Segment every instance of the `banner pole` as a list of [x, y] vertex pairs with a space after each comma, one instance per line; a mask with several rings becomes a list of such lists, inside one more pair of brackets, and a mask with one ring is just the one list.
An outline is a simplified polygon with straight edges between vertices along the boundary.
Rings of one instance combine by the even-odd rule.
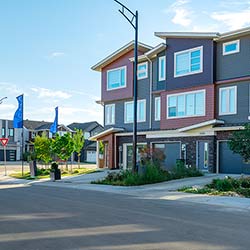
[[4, 146], [4, 158], [5, 172], [5, 176], [7, 176], [7, 172], [6, 163], [6, 146]]

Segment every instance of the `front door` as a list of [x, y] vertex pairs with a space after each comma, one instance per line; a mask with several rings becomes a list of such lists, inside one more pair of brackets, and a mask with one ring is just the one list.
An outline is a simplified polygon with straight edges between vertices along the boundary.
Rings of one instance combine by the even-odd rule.
[[208, 167], [209, 147], [209, 143], [205, 141], [200, 141], [198, 142], [197, 155], [197, 163], [199, 170], [204, 171], [208, 171]]

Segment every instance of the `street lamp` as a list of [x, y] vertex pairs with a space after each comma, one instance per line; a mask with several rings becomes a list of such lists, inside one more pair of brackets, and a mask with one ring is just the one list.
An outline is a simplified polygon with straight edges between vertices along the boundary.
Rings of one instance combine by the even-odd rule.
[[0, 99], [0, 104], [2, 104], [3, 100], [8, 98], [6, 97], [4, 97]]
[[[138, 56], [138, 10], [134, 13], [124, 5], [118, 1], [114, 0], [117, 3], [122, 7], [119, 11], [127, 20], [132, 26], [134, 28], [135, 32], [134, 52], [134, 99], [133, 97], [134, 105], [134, 117], [133, 122], [134, 120], [133, 127], [133, 172], [137, 171], [136, 163], [137, 149], [137, 76]], [[126, 15], [125, 11], [127, 11], [129, 15], [130, 16]]]

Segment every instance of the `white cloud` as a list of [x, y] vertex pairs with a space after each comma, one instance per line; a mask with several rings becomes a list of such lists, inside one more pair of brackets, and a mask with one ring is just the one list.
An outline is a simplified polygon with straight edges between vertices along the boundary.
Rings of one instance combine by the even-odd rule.
[[164, 13], [174, 13], [174, 17], [170, 20], [175, 24], [178, 24], [184, 27], [187, 27], [191, 25], [192, 21], [191, 17], [193, 13], [186, 5], [191, 1], [187, 0], [177, 0], [167, 9], [165, 9]]
[[245, 26], [250, 24], [250, 9], [244, 9], [246, 10], [231, 12], [227, 11], [219, 12], [214, 12], [211, 14], [211, 18], [217, 21], [221, 22], [231, 30], [243, 28]]
[[11, 94], [18, 95], [22, 93], [23, 91], [20, 90], [15, 84], [8, 82], [0, 82], [0, 92], [3, 92]]
[[61, 57], [65, 55], [65, 53], [63, 52], [52, 52], [49, 56], [49, 58]]
[[31, 88], [32, 91], [38, 93], [38, 98], [54, 98], [65, 99], [69, 99], [72, 95], [66, 92], [59, 90], [55, 90], [44, 88]]

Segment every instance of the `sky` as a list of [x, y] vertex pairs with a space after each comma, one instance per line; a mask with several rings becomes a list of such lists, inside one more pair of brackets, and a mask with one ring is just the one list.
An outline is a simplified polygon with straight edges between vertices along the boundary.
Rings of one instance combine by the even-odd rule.
[[[59, 106], [59, 123], [67, 125], [74, 122], [80, 122], [97, 121], [103, 124], [103, 107], [95, 102], [100, 99], [101, 91], [101, 77], [99, 72], [92, 71], [90, 67], [135, 38], [133, 29], [124, 17], [118, 12], [119, 6], [112, 0], [0, 0], [0, 98], [7, 97], [0, 106], [0, 119], [12, 119], [17, 106], [17, 96], [24, 93], [24, 119], [35, 120], [41, 120], [53, 122], [55, 116], [54, 111], [55, 107]], [[211, 0], [207, 1], [193, 0], [125, 0], [121, 2], [133, 11], [138, 10], [139, 14], [139, 41], [154, 46], [164, 41], [154, 36], [154, 32], [184, 31], [225, 32], [250, 26], [250, 1], [244, 0]]]

